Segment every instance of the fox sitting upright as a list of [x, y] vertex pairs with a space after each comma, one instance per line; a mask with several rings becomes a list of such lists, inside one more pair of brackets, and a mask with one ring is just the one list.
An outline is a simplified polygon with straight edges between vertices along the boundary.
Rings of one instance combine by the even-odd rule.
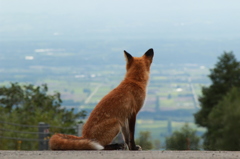
[[153, 58], [154, 54], [153, 49], [149, 49], [142, 57], [132, 57], [128, 52], [124, 51], [126, 59], [126, 74], [124, 80], [114, 89], [105, 96], [102, 99], [96, 106], [91, 113], [87, 121], [83, 126], [82, 137], [72, 136], [74, 135], [54, 134], [51, 138], [49, 142], [51, 150], [86, 150], [119, 149], [120, 144], [110, 145], [112, 141], [117, 135], [120, 132], [122, 132], [125, 143], [128, 147], [129, 150], [139, 150], [142, 148], [136, 145], [134, 139], [134, 135], [136, 118], [137, 114], [142, 107], [143, 106], [146, 94], [146, 90], [149, 78], [150, 68]]

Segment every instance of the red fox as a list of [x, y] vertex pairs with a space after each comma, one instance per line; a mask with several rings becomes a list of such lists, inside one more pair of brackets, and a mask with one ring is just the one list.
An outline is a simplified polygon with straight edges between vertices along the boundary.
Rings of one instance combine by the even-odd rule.
[[124, 52], [126, 59], [126, 74], [124, 79], [116, 88], [111, 91], [105, 96], [102, 99], [96, 106], [91, 113], [87, 121], [83, 126], [82, 137], [72, 136], [74, 135], [55, 134], [50, 138], [49, 145], [52, 150], [98, 150], [121, 149], [123, 145], [117, 144], [110, 144], [114, 138], [118, 135], [119, 132], [122, 132], [125, 144], [129, 150], [141, 150], [141, 147], [135, 144], [134, 137], [136, 117], [138, 112], [143, 106], [146, 94], [146, 90], [149, 78], [150, 68], [153, 59], [154, 53], [153, 49], [149, 49], [143, 56], [139, 57], [134, 57], [124, 50]]

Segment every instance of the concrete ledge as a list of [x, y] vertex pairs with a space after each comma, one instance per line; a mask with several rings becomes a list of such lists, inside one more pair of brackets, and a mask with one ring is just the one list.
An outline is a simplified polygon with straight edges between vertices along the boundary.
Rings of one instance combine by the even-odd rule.
[[0, 159], [79, 159], [83, 158], [84, 159], [191, 159], [224, 159], [235, 159], [240, 158], [240, 151], [0, 151]]

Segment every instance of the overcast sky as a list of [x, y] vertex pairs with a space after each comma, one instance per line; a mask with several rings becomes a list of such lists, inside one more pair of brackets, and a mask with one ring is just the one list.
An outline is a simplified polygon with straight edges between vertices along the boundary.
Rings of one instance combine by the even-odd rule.
[[153, 13], [170, 13], [173, 11], [176, 13], [186, 12], [190, 12], [194, 14], [199, 11], [204, 11], [229, 10], [239, 10], [240, 6], [240, 1], [236, 0], [203, 0], [199, 1], [195, 0], [142, 0], [143, 1], [135, 0], [20, 0], [0, 0], [1, 6], [0, 12], [16, 12], [14, 13], [22, 12], [31, 13], [35, 12], [42, 13], [83, 13], [93, 15], [97, 12], [101, 14], [107, 13], [107, 16], [119, 15], [119, 13], [126, 15], [127, 14], [137, 14], [135, 13], [146, 14], [148, 16]]
[[174, 0], [124, 0], [0, 0], [0, 22], [2, 26], [0, 26], [0, 33], [11, 33], [9, 27], [13, 27], [19, 25], [16, 31], [20, 31], [22, 29], [27, 32], [26, 28], [34, 30], [35, 27], [39, 32], [39, 27], [42, 32], [47, 32], [50, 30], [55, 34], [67, 34], [67, 32], [81, 32], [93, 36], [94, 34], [102, 36], [112, 34], [115, 36], [132, 36], [144, 38], [145, 36], [156, 37], [166, 37], [185, 38], [189, 37], [210, 38], [240, 38], [240, 1], [238, 0]]

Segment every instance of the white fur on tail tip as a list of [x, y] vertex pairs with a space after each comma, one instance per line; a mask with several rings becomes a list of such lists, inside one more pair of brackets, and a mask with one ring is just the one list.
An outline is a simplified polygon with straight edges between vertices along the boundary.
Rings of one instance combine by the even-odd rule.
[[91, 146], [92, 145], [94, 149], [99, 150], [103, 150], [105, 148], [103, 146], [96, 142], [91, 142]]

